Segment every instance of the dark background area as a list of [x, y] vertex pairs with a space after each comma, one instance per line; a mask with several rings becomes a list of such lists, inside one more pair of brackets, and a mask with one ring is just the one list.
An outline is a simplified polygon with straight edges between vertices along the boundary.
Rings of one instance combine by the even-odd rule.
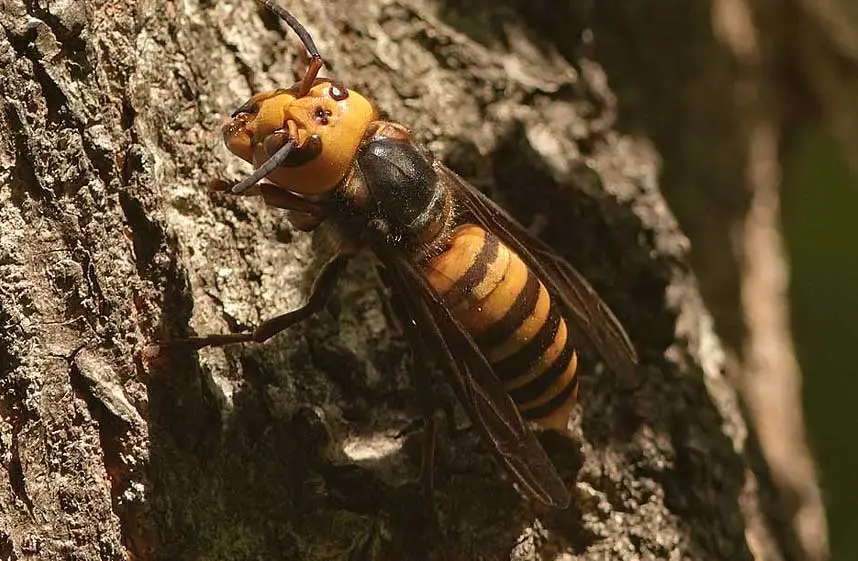
[[785, 152], [784, 224], [792, 266], [792, 318], [798, 356], [803, 370], [806, 417], [811, 443], [819, 466], [821, 483], [829, 517], [832, 561], [858, 560], [858, 545], [854, 538], [858, 529], [858, 517], [854, 508], [858, 501], [858, 451], [855, 432], [858, 407], [858, 381], [855, 352], [858, 347], [858, 220], [855, 213], [858, 208], [858, 178], [848, 167], [837, 144], [820, 130], [808, 128], [797, 133]]

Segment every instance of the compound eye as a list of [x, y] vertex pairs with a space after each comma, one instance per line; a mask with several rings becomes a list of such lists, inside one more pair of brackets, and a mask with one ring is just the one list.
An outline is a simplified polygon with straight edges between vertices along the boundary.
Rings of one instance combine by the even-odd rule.
[[234, 118], [238, 115], [242, 113], [255, 114], [258, 112], [258, 106], [254, 100], [250, 99], [237, 109], [231, 114], [231, 118]]
[[348, 90], [340, 85], [339, 84], [331, 83], [328, 89], [328, 95], [336, 101], [342, 101], [348, 97]]
[[332, 112], [326, 109], [322, 106], [318, 106], [315, 110], [314, 117], [317, 122], [322, 125], [327, 125], [329, 122], [329, 117], [332, 116]]

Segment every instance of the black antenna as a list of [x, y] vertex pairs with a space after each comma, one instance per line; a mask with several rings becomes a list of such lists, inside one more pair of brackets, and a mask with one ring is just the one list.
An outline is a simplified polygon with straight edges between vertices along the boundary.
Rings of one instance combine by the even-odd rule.
[[284, 162], [295, 147], [294, 141], [289, 141], [284, 145], [250, 175], [232, 187], [230, 191], [234, 194], [241, 194], [247, 190], [274, 170]]
[[309, 54], [311, 59], [304, 76], [301, 81], [297, 97], [302, 97], [308, 93], [324, 63], [320, 53], [311, 36], [304, 26], [287, 10], [273, 0], [256, 0], [261, 4], [280, 18], [287, 23], [298, 36]]

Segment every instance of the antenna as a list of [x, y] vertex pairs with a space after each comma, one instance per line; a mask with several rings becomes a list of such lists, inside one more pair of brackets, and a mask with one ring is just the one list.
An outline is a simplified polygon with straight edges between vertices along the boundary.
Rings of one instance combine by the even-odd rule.
[[304, 76], [301, 80], [297, 97], [302, 97], [308, 93], [324, 63], [322, 57], [311, 36], [304, 26], [287, 10], [281, 6], [274, 0], [256, 0], [262, 5], [275, 14], [281, 19], [287, 23], [298, 36], [311, 58]]
[[234, 194], [242, 194], [259, 181], [273, 171], [284, 162], [295, 148], [295, 144], [292, 140], [285, 144], [249, 176], [237, 184], [232, 187], [231, 192]]

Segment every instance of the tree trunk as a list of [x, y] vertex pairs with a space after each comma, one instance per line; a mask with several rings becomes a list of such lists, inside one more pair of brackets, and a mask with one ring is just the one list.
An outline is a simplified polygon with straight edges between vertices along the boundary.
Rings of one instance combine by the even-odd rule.
[[[821, 48], [824, 35], [814, 32], [817, 19], [848, 22], [850, 0], [803, 2], [818, 7], [805, 12], [791, 0], [719, 0], [694, 4], [666, 1], [654, 6], [649, 2], [598, 3], [596, 22], [597, 56], [605, 64], [620, 101], [622, 129], [652, 138], [664, 163], [660, 186], [692, 243], [690, 260], [726, 351], [728, 376], [736, 385], [752, 431], [748, 446], [765, 512], [783, 552], [771, 558], [771, 548], [750, 540], [758, 558], [822, 560], [828, 557], [826, 521], [813, 461], [807, 445], [802, 408], [802, 378], [793, 347], [788, 299], [789, 267], [781, 231], [780, 203], [784, 146], [789, 144], [789, 131], [813, 118], [812, 106], [823, 110], [836, 135], [847, 128], [834, 123], [851, 123], [854, 96], [834, 97], [833, 92], [849, 91], [851, 72], [833, 75], [831, 68], [849, 42], [840, 51]], [[849, 136], [839, 134], [846, 151], [852, 149]], [[828, 28], [826, 37], [849, 38]]]
[[598, 367], [583, 368], [582, 402], [570, 438], [543, 439], [576, 500], [570, 511], [548, 512], [522, 501], [472, 432], [442, 435], [436, 468], [439, 532], [420, 523], [420, 434], [394, 438], [420, 411], [408, 378], [410, 356], [369, 258], [351, 264], [331, 309], [265, 344], [153, 356], [148, 345], [168, 337], [242, 330], [301, 303], [325, 254], [324, 242], [292, 230], [281, 212], [254, 199], [207, 193], [205, 183], [214, 176], [238, 178], [248, 170], [223, 148], [218, 127], [251, 93], [293, 84], [301, 50], [292, 32], [253, 2], [58, 2], [2, 0], [0, 155], [0, 559], [603, 559], [802, 559], [793, 529], [779, 520], [759, 474], [768, 473], [733, 385], [725, 377], [725, 356], [687, 260], [689, 247], [659, 191], [660, 155], [644, 135], [621, 132], [617, 100], [595, 55], [603, 27], [635, 14], [632, 4], [618, 3], [613, 13], [553, 2], [295, 1], [288, 5], [309, 28], [328, 63], [328, 73], [368, 95], [475, 185], [490, 192], [590, 278], [627, 328], [642, 357], [636, 380], [622, 380]]

